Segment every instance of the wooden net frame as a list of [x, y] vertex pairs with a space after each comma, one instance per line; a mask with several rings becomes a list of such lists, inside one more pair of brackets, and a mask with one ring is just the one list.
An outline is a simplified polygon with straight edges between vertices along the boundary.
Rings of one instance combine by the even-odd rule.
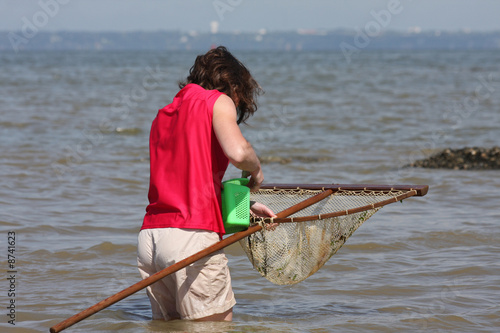
[[[361, 205], [357, 202], [352, 200], [343, 203], [349, 207], [344, 209], [340, 209], [322, 214], [308, 214], [309, 212], [314, 211], [321, 201], [288, 217], [271, 219], [267, 218], [262, 219], [258, 218], [252, 218], [254, 223], [261, 221], [266, 223], [275, 222], [273, 223], [303, 222], [323, 219], [357, 213], [377, 208], [415, 196], [425, 196], [428, 191], [428, 185], [376, 185], [354, 184], [266, 184], [260, 188], [258, 192], [252, 194], [251, 200], [261, 202], [267, 205], [276, 211], [282, 211], [282, 209], [304, 200], [308, 197], [323, 193], [329, 196], [342, 195], [350, 195], [352, 199], [355, 196], [373, 195], [379, 198], [386, 197], [385, 200], [374, 199], [369, 204]], [[284, 204], [283, 195], [295, 196], [295, 200], [289, 200]], [[273, 196], [273, 200], [265, 199]]]

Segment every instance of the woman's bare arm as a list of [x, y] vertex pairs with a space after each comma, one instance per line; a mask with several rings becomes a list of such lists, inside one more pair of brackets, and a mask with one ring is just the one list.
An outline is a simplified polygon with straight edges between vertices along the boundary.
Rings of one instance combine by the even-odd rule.
[[249, 186], [252, 191], [258, 190], [264, 179], [259, 159], [251, 145], [243, 136], [237, 122], [237, 113], [235, 105], [231, 98], [226, 95], [221, 95], [214, 104], [213, 115], [213, 128], [220, 144], [224, 152], [232, 164], [239, 169], [249, 172], [251, 176]]

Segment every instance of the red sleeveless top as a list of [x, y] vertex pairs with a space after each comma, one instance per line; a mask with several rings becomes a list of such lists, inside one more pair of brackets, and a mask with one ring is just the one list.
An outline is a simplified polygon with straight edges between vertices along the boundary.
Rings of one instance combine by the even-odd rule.
[[206, 90], [197, 84], [188, 84], [176, 95], [172, 103], [160, 109], [152, 124], [150, 135], [150, 184], [148, 196], [149, 202], [141, 229], [176, 227], [181, 228], [210, 230], [219, 233], [222, 237], [224, 230], [221, 213], [221, 181], [229, 163], [217, 139], [212, 126], [213, 114], [213, 106], [222, 93], [216, 90]]

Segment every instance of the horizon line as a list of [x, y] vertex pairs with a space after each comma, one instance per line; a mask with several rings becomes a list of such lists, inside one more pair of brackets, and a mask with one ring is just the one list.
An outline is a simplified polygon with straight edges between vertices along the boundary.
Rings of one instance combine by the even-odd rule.
[[[68, 29], [44, 30], [40, 30], [36, 33], [157, 33], [161, 32], [170, 33], [201, 34], [209, 34], [213, 35], [222, 34], [262, 34], [285, 33], [295, 33], [303, 35], [310, 35], [315, 36], [338, 32], [349, 33], [356, 33], [357, 29], [344, 28], [322, 29], [316, 29], [296, 28], [298, 29], [270, 30], [263, 28], [255, 30], [223, 30], [215, 32], [208, 30], [165, 29], [150, 29], [144, 30], [140, 29], [122, 30], [90, 30]], [[404, 29], [388, 29], [381, 31], [381, 34], [389, 33], [406, 34], [420, 34], [433, 33], [456, 34], [456, 33], [469, 34], [500, 33], [500, 29], [494, 29], [476, 30], [467, 28], [455, 29], [423, 29], [417, 26]], [[21, 29], [14, 30], [0, 29], [0, 33], [22, 33]]]

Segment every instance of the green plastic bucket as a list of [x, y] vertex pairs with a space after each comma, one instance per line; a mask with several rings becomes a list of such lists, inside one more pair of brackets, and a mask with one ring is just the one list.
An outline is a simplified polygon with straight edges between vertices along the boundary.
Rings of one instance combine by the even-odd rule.
[[250, 215], [250, 189], [246, 186], [249, 180], [246, 178], [236, 178], [238, 179], [233, 179], [223, 182], [222, 197], [222, 215], [226, 234], [229, 234], [244, 230], [249, 227]]

